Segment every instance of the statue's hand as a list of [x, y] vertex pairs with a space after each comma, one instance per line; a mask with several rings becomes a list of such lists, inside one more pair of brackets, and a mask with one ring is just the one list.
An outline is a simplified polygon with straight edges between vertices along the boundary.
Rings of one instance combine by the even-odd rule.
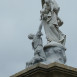
[[38, 36], [42, 36], [43, 35], [41, 31], [38, 31], [36, 35]]

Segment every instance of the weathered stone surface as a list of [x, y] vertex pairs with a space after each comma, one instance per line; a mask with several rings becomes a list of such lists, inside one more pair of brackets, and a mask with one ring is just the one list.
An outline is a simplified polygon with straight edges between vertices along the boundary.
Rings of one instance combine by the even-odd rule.
[[[42, 4], [42, 9], [40, 11], [40, 18], [41, 22], [39, 26], [38, 30], [36, 34], [31, 34], [27, 37], [31, 40], [32, 40], [32, 47], [34, 50], [34, 56], [30, 61], [26, 63], [26, 67], [29, 68], [27, 67], [33, 66], [33, 65], [41, 62], [48, 65], [49, 64], [55, 62], [61, 63], [64, 64], [66, 63], [66, 57], [65, 53], [66, 49], [65, 50], [66, 35], [61, 32], [59, 28], [59, 27], [63, 25], [63, 21], [60, 19], [58, 15], [60, 8], [55, 0], [41, 0]], [[42, 29], [44, 26], [44, 29], [47, 41], [47, 43], [43, 48], [42, 36], [41, 38], [42, 34]]]
[[46, 58], [43, 48], [42, 38], [41, 37], [42, 33], [41, 32], [37, 32], [37, 34], [36, 35], [32, 34], [29, 34], [28, 37], [31, 41], [32, 39], [32, 47], [34, 50], [34, 56], [31, 61], [27, 62], [26, 65], [27, 68], [31, 66], [40, 62], [42, 62], [46, 60]]
[[53, 63], [48, 65], [45, 65], [40, 63], [38, 64], [37, 64], [33, 66], [23, 70], [22, 71], [15, 74], [16, 75], [9, 76], [12, 77], [77, 77], [77, 68], [75, 68], [62, 64], [57, 63]]
[[50, 44], [52, 43], [49, 44], [45, 46], [44, 47], [44, 51], [46, 55], [46, 61], [43, 62], [48, 65], [49, 64], [56, 62], [63, 64], [67, 63], [66, 62], [66, 55], [65, 54], [66, 48], [64, 47], [60, 44], [59, 45], [57, 44]]

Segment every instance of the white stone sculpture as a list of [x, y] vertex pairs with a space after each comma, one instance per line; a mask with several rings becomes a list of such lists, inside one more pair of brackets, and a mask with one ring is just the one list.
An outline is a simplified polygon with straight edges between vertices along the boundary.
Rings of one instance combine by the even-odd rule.
[[[33, 40], [32, 44], [34, 51], [34, 57], [31, 61], [27, 63], [27, 66], [31, 66], [35, 64], [40, 62], [45, 64], [49, 64], [55, 62], [57, 62], [65, 64], [66, 60], [65, 50], [66, 51], [65, 45], [66, 39], [66, 35], [63, 34], [59, 29], [59, 27], [63, 25], [63, 21], [58, 17], [58, 15], [60, 8], [56, 2], [55, 0], [41, 0], [42, 2], [42, 8], [40, 12], [41, 16], [41, 23], [39, 27], [38, 31], [36, 35], [29, 35], [29, 39], [32, 39]], [[44, 47], [43, 47], [41, 35], [41, 31], [43, 26], [44, 26], [44, 30], [46, 35], [47, 43]]]
[[[41, 16], [41, 25], [40, 26], [44, 25], [44, 29], [46, 34], [46, 37], [49, 44], [51, 42], [54, 41], [58, 43], [62, 43], [60, 44], [65, 45], [66, 37], [59, 29], [60, 25], [61, 27], [63, 23], [61, 20], [58, 16], [59, 9], [61, 9], [57, 6], [56, 2], [55, 2], [51, 0], [45, 0], [45, 4], [44, 2], [43, 7], [41, 11], [40, 10]], [[41, 26], [41, 28], [42, 28], [42, 27]]]
[[41, 32], [37, 32], [37, 34], [36, 35], [32, 34], [28, 35], [28, 37], [31, 41], [32, 39], [32, 46], [34, 50], [34, 55], [33, 59], [29, 62], [26, 63], [27, 67], [29, 67], [37, 63], [42, 62], [46, 60], [46, 56], [44, 51], [43, 48], [42, 38], [41, 37], [42, 33]]
[[[66, 50], [65, 45], [66, 39], [66, 35], [63, 34], [59, 29], [60, 25], [61, 27], [63, 23], [62, 21], [58, 16], [58, 15], [60, 8], [56, 2], [55, 0], [42, 0], [42, 10], [40, 11], [41, 15], [41, 23], [39, 29], [39, 33], [41, 30], [43, 25], [44, 27], [45, 33], [46, 35], [47, 43], [44, 47], [44, 51], [46, 54], [47, 61], [43, 63], [49, 64], [55, 62], [57, 62], [65, 64], [66, 60], [65, 52]], [[49, 51], [50, 53], [48, 56]], [[60, 50], [61, 54], [59, 52]]]

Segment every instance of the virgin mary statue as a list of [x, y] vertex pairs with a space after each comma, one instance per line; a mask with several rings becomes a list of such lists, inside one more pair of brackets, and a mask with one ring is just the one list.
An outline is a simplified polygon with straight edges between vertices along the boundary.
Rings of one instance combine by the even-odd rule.
[[66, 35], [63, 34], [59, 29], [60, 25], [61, 27], [63, 23], [61, 20], [58, 16], [58, 13], [60, 9], [55, 0], [42, 0], [42, 10], [40, 11], [41, 15], [41, 24], [39, 30], [40, 32], [43, 24], [45, 32], [46, 35], [46, 38], [48, 42], [48, 43], [53, 42], [59, 43], [63, 45], [64, 47], [65, 43]]

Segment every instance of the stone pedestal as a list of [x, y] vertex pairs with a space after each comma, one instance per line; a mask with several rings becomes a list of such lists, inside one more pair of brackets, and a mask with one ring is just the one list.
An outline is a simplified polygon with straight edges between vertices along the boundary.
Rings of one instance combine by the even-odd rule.
[[77, 77], [77, 68], [75, 68], [62, 64], [57, 63], [53, 63], [48, 65], [45, 65], [40, 63], [38, 64], [37, 64], [33, 66], [23, 70], [22, 71], [15, 74], [16, 75], [9, 76], [12, 77]]

